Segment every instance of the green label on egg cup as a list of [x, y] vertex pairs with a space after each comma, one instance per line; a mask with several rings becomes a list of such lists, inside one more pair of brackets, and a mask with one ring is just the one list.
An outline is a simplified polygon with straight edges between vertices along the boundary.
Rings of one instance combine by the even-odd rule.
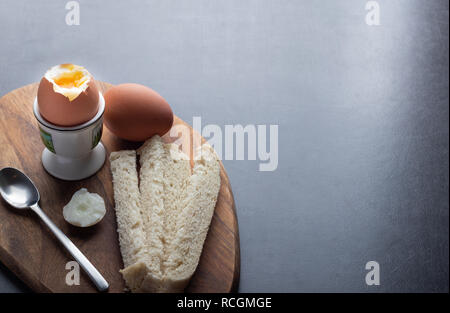
[[92, 132], [92, 148], [94, 148], [100, 141], [102, 134], [103, 124], [100, 123], [100, 124], [95, 127]]
[[41, 128], [39, 128], [42, 141], [46, 148], [50, 151], [54, 153], [55, 153], [55, 149], [54, 148], [51, 134], [48, 133]]

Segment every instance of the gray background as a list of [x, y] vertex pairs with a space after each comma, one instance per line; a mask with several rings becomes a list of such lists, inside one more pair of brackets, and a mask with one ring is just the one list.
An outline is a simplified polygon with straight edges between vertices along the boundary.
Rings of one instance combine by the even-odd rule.
[[[381, 26], [371, 28], [365, 24], [365, 1], [235, 0], [81, 1], [81, 25], [69, 27], [65, 23], [65, 1], [32, 1], [0, 0], [0, 94], [38, 80], [51, 65], [70, 62], [86, 66], [97, 79], [113, 83], [136, 82], [150, 86], [165, 97], [177, 115], [192, 124], [192, 116], [201, 116], [204, 124], [279, 124], [279, 166], [275, 172], [259, 172], [257, 161], [224, 161], [235, 196], [240, 227], [242, 260], [240, 292], [374, 292], [449, 291], [449, 162], [449, 50], [448, 41], [449, 1], [381, 0]], [[0, 292], [27, 290], [8, 270], [0, 265]], [[381, 267], [381, 286], [365, 285], [365, 263], [371, 260], [377, 260]]]

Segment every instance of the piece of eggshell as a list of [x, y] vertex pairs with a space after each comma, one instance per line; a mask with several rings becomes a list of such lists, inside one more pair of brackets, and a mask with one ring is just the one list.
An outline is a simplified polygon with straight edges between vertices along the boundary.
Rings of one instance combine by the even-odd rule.
[[38, 89], [37, 97], [39, 112], [47, 121], [58, 126], [63, 126], [65, 127], [78, 125], [86, 122], [92, 119], [96, 114], [98, 110], [99, 92], [93, 77], [90, 81], [86, 90], [78, 95], [78, 97], [71, 101], [65, 96], [53, 90], [53, 84], [44, 77], [41, 80]]
[[173, 113], [170, 106], [164, 98], [155, 91], [143, 85], [129, 83], [115, 86], [110, 88], [104, 95], [106, 108], [105, 107], [104, 122], [106, 127], [117, 137], [131, 141], [143, 141], [151, 137], [156, 134], [162, 136], [172, 127], [173, 121]]

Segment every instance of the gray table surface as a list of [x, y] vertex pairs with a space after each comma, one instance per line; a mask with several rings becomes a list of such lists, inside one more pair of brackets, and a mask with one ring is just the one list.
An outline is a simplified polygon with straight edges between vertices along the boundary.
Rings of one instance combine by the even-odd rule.
[[[191, 124], [193, 116], [201, 116], [203, 124], [279, 124], [279, 163], [276, 172], [259, 172], [257, 161], [225, 161], [236, 200], [241, 242], [241, 292], [448, 292], [449, 288], [449, 6], [448, 0], [379, 0], [381, 26], [368, 26], [365, 22], [365, 1], [235, 0], [81, 1], [80, 26], [66, 26], [64, 1], [0, 0], [0, 94], [39, 80], [47, 68], [55, 64], [70, 62], [86, 66], [97, 79], [114, 83], [135, 82], [151, 86], [165, 97], [177, 115]], [[11, 292], [28, 290], [4, 266], [0, 266], [0, 292]], [[381, 282], [380, 286], [367, 286], [365, 265], [370, 259], [380, 263]]]

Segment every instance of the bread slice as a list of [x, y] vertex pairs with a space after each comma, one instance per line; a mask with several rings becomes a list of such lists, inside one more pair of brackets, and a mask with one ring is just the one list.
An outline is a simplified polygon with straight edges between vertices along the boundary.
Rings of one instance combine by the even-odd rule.
[[148, 262], [148, 249], [149, 243], [147, 233], [148, 226], [145, 218], [142, 217], [146, 215], [142, 210], [141, 199], [138, 184], [138, 179], [136, 167], [136, 151], [120, 151], [118, 152], [112, 152], [110, 156], [111, 169], [113, 178], [115, 205], [120, 247], [124, 264], [124, 268], [121, 272], [128, 287], [133, 291], [138, 291], [143, 281], [149, 273], [155, 282], [161, 281], [162, 275], [159, 262]]
[[136, 165], [136, 153], [132, 151], [111, 152], [111, 167], [113, 178], [120, 245], [125, 267], [121, 272], [129, 288], [134, 292], [177, 292], [183, 290], [196, 269], [212, 216], [220, 186], [220, 165], [214, 150], [208, 145], [204, 145], [198, 152], [202, 157], [195, 161], [192, 175], [188, 157], [173, 144], [164, 144], [159, 136], [153, 136], [138, 151], [140, 158], [140, 187], [138, 183]]
[[167, 161], [164, 173], [164, 191], [165, 195], [164, 200], [164, 228], [165, 232], [164, 236], [165, 246], [165, 254], [167, 254], [167, 247], [169, 242], [171, 242], [176, 234], [176, 221], [180, 211], [183, 192], [186, 188], [188, 180], [191, 175], [191, 168], [189, 159], [187, 155], [180, 151], [178, 146], [174, 144], [166, 144], [164, 145]]
[[[154, 136], [143, 145], [138, 151], [140, 158], [140, 184], [141, 202], [145, 212], [142, 216], [145, 221], [145, 228], [147, 232], [147, 251], [146, 258], [142, 260], [146, 264], [151, 264], [159, 262], [160, 271], [163, 271], [166, 244], [174, 235], [174, 224], [172, 220], [179, 209], [179, 201], [182, 189], [190, 175], [190, 165], [187, 156], [178, 151], [178, 146], [171, 144], [164, 144], [159, 136]], [[165, 292], [170, 291], [170, 286], [166, 286], [165, 280], [155, 281], [154, 276], [151, 271], [143, 280], [139, 290], [141, 292]]]
[[195, 271], [199, 261], [205, 240], [210, 224], [212, 218], [220, 187], [220, 164], [217, 156], [212, 147], [208, 144], [204, 144], [196, 153], [197, 158], [194, 163], [193, 174], [190, 176], [186, 185], [182, 192], [179, 210], [176, 220], [176, 233], [173, 238], [167, 244], [164, 266], [164, 270], [163, 279], [173, 292], [180, 292], [184, 290]]

